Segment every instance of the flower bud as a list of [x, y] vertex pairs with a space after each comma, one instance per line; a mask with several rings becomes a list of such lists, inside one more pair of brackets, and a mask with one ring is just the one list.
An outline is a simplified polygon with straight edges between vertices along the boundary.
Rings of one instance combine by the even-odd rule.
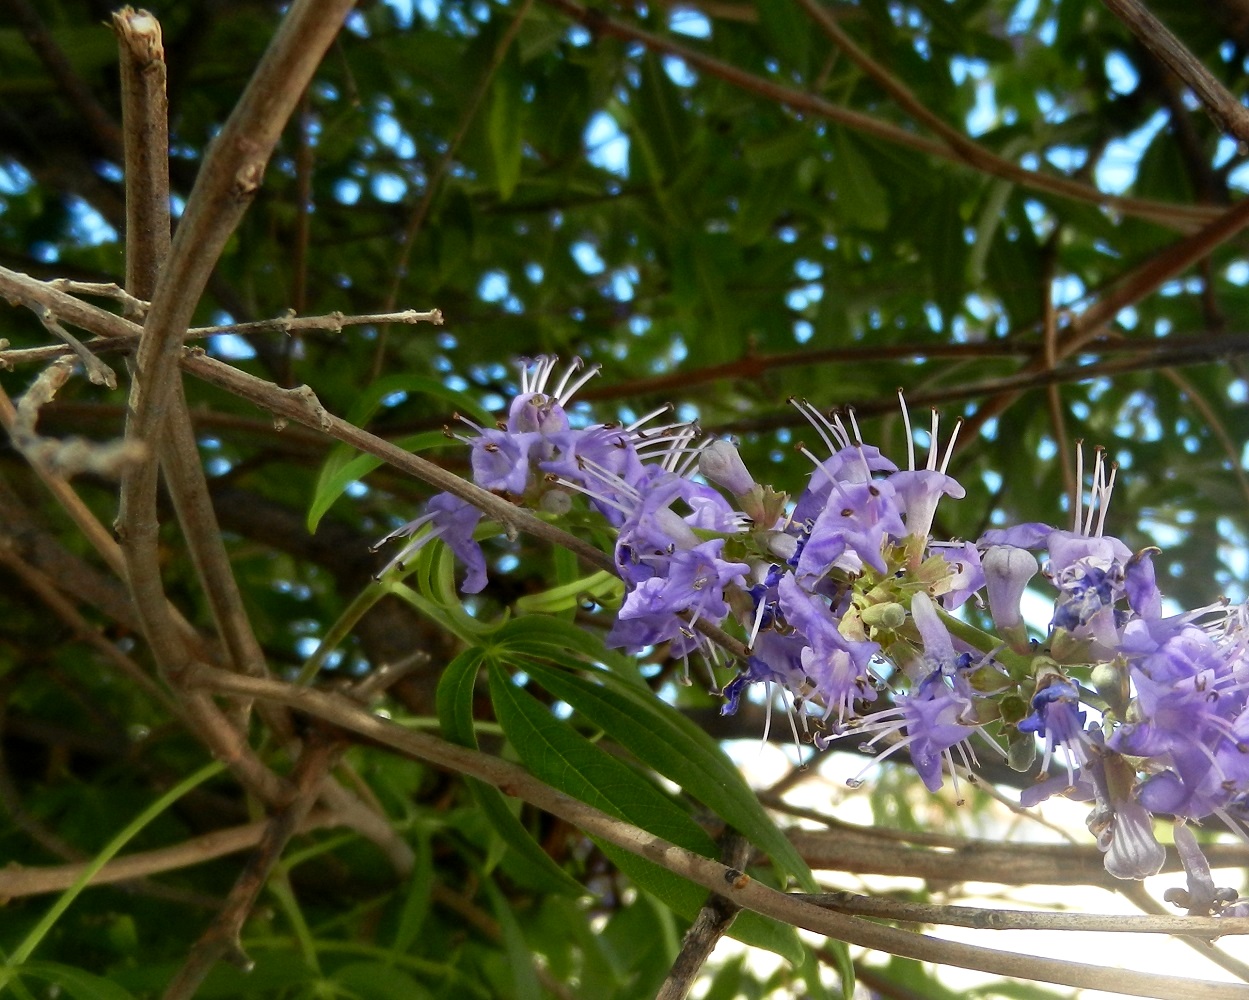
[[986, 550], [981, 561], [986, 582], [989, 605], [993, 621], [999, 630], [1013, 629], [1023, 624], [1020, 608], [1020, 602], [1027, 585], [1040, 568], [1036, 559], [1028, 550], [1011, 545], [993, 545]]
[[900, 629], [906, 620], [906, 608], [895, 602], [886, 602], [868, 606], [862, 610], [860, 617], [866, 625], [891, 630]]
[[728, 441], [715, 441], [701, 452], [699, 459], [699, 471], [707, 480], [728, 490], [733, 496], [738, 497], [749, 492], [755, 485], [754, 481], [743, 463], [736, 447]]

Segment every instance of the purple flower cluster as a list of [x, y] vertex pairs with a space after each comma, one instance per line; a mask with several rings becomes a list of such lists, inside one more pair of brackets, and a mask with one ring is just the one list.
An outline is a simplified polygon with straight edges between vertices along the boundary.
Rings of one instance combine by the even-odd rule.
[[[850, 733], [878, 760], [905, 753], [929, 790], [977, 763], [977, 745], [1025, 767], [1040, 749], [1042, 778], [1022, 796], [1026, 805], [1057, 793], [1095, 803], [1089, 821], [1112, 875], [1140, 879], [1161, 869], [1164, 853], [1153, 832], [1153, 814], [1196, 822], [1214, 814], [1235, 829], [1249, 790], [1249, 611], [1216, 606], [1165, 618], [1149, 549], [1137, 552], [1103, 531], [1116, 471], [1097, 450], [1089, 502], [1075, 496], [1070, 530], [1035, 523], [991, 530], [974, 542], [936, 539], [931, 534], [941, 500], [962, 498], [965, 490], [948, 472], [958, 427], [942, 452], [934, 412], [927, 461], [917, 465], [906, 407], [907, 467], [901, 469], [863, 439], [851, 412], [827, 416], [805, 401], [790, 400], [822, 444], [818, 451], [799, 446], [812, 471], [796, 500], [756, 481], [731, 442], [705, 440], [693, 425], [663, 422], [664, 408], [631, 425], [576, 426], [566, 409], [573, 394], [596, 371], [573, 364], [552, 388], [555, 358], [522, 363], [521, 388], [501, 424], [465, 435], [475, 483], [513, 501], [558, 515], [581, 503], [614, 531], [614, 563], [626, 590], [606, 643], [635, 652], [665, 644], [670, 655], [685, 659], [697, 651], [716, 664], [721, 651], [706, 636], [708, 625], [727, 629], [745, 642], [750, 654], [724, 689], [724, 713], [735, 712], [748, 687], [763, 683], [768, 709], [779, 691], [795, 736], [821, 748]], [[439, 537], [468, 569], [462, 589], [473, 594], [486, 586], [486, 561], [473, 535], [481, 514], [463, 501], [442, 493], [430, 500], [423, 515], [390, 535], [410, 538], [392, 565]], [[1026, 589], [1048, 584], [1054, 594], [1053, 617], [1044, 635], [1029, 630], [1020, 608]], [[987, 610], [994, 629], [981, 632], [955, 613], [967, 602]], [[1192, 879], [1204, 886], [1199, 864], [1186, 862]]]

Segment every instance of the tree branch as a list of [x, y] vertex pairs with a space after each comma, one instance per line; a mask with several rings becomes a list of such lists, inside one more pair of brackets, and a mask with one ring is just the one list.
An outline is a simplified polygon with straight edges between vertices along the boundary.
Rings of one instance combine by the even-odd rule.
[[[641, 43], [648, 49], [676, 56], [692, 66], [742, 89], [791, 108], [807, 112], [905, 148], [969, 167], [966, 157], [943, 142], [931, 140], [871, 116], [837, 105], [812, 94], [780, 85], [655, 34], [625, 24], [571, 0], [545, 0], [549, 4], [594, 32]], [[1209, 207], [1176, 205], [1111, 195], [1081, 182], [1032, 171], [996, 157], [970, 166], [1022, 186], [1101, 206], [1132, 216], [1144, 218], [1181, 231], [1189, 231], [1216, 216]]]
[[964, 927], [982, 930], [1043, 930], [1184, 935], [1210, 940], [1223, 936], [1249, 934], [1249, 918], [1232, 918], [1132, 915], [1111, 915], [1076, 913], [1037, 912], [911, 902], [883, 897], [872, 897], [846, 891], [804, 895], [805, 899], [816, 905], [843, 913], [899, 921]]
[[1138, 0], [1103, 0], [1106, 7], [1130, 29], [1140, 42], [1193, 90], [1218, 128], [1236, 138], [1243, 151], [1249, 143], [1249, 112], [1197, 58], [1191, 53], [1175, 35]]
[[550, 788], [513, 764], [400, 726], [364, 710], [349, 699], [262, 678], [252, 678], [199, 667], [187, 680], [215, 691], [259, 698], [270, 698], [436, 766], [481, 779], [552, 814], [591, 834], [647, 859], [726, 897], [736, 904], [790, 924], [854, 944], [923, 961], [976, 969], [998, 975], [1170, 1000], [1243, 1000], [1244, 987], [1035, 957], [945, 941], [876, 925], [866, 920], [826, 911], [799, 898], [770, 888], [721, 863], [683, 849]]

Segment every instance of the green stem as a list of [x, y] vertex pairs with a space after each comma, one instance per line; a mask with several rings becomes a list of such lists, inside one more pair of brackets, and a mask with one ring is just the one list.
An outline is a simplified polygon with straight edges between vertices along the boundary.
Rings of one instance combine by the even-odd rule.
[[28, 960], [45, 936], [96, 874], [135, 836], [185, 794], [223, 770], [226, 765], [215, 760], [178, 783], [141, 813], [117, 835], [91, 862], [75, 882], [62, 895], [8, 958], [0, 972], [0, 987], [6, 986], [14, 972]]
[[1007, 667], [1012, 678], [1019, 679], [1031, 676], [1033, 655], [1023, 655], [1015, 652], [1000, 637], [982, 630], [953, 616], [937, 606], [937, 612], [951, 634], [986, 654], [993, 653], [995, 659]]
[[295, 682], [300, 685], [309, 684], [317, 675], [329, 654], [347, 637], [358, 622], [388, 591], [388, 585], [374, 581], [367, 585], [351, 602], [336, 621], [329, 628], [317, 648], [304, 664]]
[[269, 890], [273, 893], [291, 926], [305, 962], [317, 975], [321, 974], [316, 942], [300, 909], [287, 877], [287, 867], [283, 865], [275, 870], [268, 884]]

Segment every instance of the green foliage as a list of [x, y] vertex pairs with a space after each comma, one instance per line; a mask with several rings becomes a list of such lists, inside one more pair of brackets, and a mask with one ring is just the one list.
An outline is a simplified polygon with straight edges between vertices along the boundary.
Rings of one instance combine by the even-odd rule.
[[[830, 4], [841, 27], [919, 103], [979, 148], [945, 154], [919, 119], [824, 35], [799, 4], [599, 5], [585, 26], [550, 4], [379, 1], [358, 6], [319, 69], [196, 309], [196, 324], [439, 307], [447, 325], [364, 324], [206, 339], [207, 354], [286, 388], [306, 383], [330, 412], [466, 475], [467, 451], [441, 431], [459, 414], [490, 427], [517, 384], [512, 359], [552, 351], [605, 365], [578, 418], [630, 421], [670, 399], [712, 434], [736, 434], [755, 477], [789, 490], [810, 470], [788, 397], [855, 407], [866, 434], [897, 461], [906, 455], [893, 392], [972, 420], [952, 467], [969, 496], [940, 510], [942, 534], [971, 538], [999, 522], [1067, 520], [1062, 444], [1103, 444], [1121, 467], [1109, 527], [1138, 549], [1157, 542], [1162, 589], [1187, 608], [1246, 591], [1245, 342], [1237, 320], [1249, 306], [1249, 256], [1243, 234], [1202, 246], [1201, 262], [1147, 287], [1053, 376], [1001, 394], [994, 380], [1043, 369], [1047, 338], [1063, 347], [1071, 319], [1244, 193], [1246, 155], [1188, 102], [1104, 6], [1084, 0]], [[385, 664], [404, 674], [375, 705], [394, 720], [468, 748], [513, 758], [554, 787], [711, 858], [722, 826], [742, 832], [772, 863], [752, 876], [814, 889], [811, 872], [716, 741], [689, 718], [710, 701], [677, 689], [664, 649], [631, 658], [602, 645], [621, 582], [548, 545], [483, 524], [491, 586], [465, 598], [452, 554], [437, 542], [377, 583], [372, 543], [419, 514], [429, 488], [311, 430], [275, 425], [251, 402], [188, 378], [186, 392], [221, 536], [270, 675], [328, 688], [353, 683]], [[585, 837], [489, 785], [355, 745], [334, 779], [357, 795], [393, 839], [314, 825], [300, 835], [241, 933], [255, 970], [217, 967], [197, 995], [236, 998], [548, 997], [551, 982], [585, 1000], [654, 995], [707, 893], [657, 866]], [[264, 817], [257, 800], [224, 779], [171, 800], [207, 758], [156, 676], [131, 596], [12, 447], [0, 451], [0, 676], [3, 680], [3, 860], [32, 868], [117, 852], [158, 850]], [[34, 4], [43, 34], [1, 22], [0, 265], [37, 276], [125, 283], [119, 137], [89, 115], [120, 122], [116, 46], [99, 3]], [[0, 945], [15, 994], [144, 999], [160, 995], [243, 868], [245, 854], [176, 865], [134, 885], [11, 899], [0, 911]], [[229, 0], [156, 0], [168, 57], [175, 205], [185, 205], [205, 155], [279, 24], [279, 5]], [[731, 932], [788, 960], [771, 981], [746, 958], [716, 956], [707, 997], [763, 997], [781, 990], [821, 995], [815, 958], [790, 928], [744, 913]], [[159, 549], [164, 594], [197, 635], [194, 657], [219, 665], [233, 656], [163, 492]], [[1150, 6], [1235, 95], [1249, 84], [1227, 11], [1165, 1]], [[127, 399], [74, 377], [38, 415], [41, 435], [120, 436]], [[910, 774], [885, 764], [864, 791], [878, 826], [915, 833], [954, 812], [922, 807]], [[258, 758], [288, 775], [288, 736], [254, 708], [246, 728]], [[953, 996], [928, 969], [896, 958], [876, 971], [901, 993]], [[104, 526], [118, 516], [117, 484], [94, 474], [73, 480], [85, 508]], [[0, 336], [18, 350], [51, 342], [37, 316], [17, 307], [4, 312]], [[1158, 202], [1147, 212], [1057, 193], [1054, 180]], [[611, 540], [576, 508], [566, 523], [606, 551]], [[38, 371], [26, 360], [0, 380], [15, 399]], [[978, 996], [1048, 997], [1033, 984], [1002, 983]], [[1023, 180], [980, 168], [991, 156], [1036, 172]], [[846, 991], [854, 979], [845, 948], [830, 944]], [[758, 738], [754, 721], [728, 721], [725, 736]], [[1219, 355], [1177, 353], [1219, 336]]]

